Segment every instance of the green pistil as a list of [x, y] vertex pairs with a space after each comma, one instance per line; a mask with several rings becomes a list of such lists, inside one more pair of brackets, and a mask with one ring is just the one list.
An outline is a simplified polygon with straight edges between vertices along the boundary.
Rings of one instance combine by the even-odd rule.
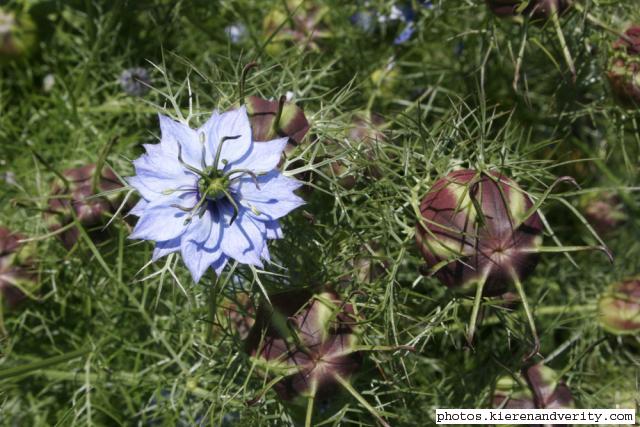
[[198, 185], [201, 198], [205, 198], [209, 200], [214, 201], [224, 196], [228, 189], [230, 181], [227, 176], [222, 176], [218, 177], [216, 173], [216, 175], [208, 177], [204, 177], [200, 179]]

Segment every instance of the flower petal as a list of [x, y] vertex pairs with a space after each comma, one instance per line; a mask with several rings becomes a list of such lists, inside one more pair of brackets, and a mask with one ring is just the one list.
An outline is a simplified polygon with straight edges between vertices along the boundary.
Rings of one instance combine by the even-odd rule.
[[282, 239], [283, 237], [283, 232], [279, 223], [277, 220], [272, 220], [274, 221], [269, 221], [265, 222], [266, 230], [266, 237], [269, 239]]
[[243, 106], [237, 109], [225, 112], [219, 115], [211, 125], [209, 132], [208, 144], [212, 151], [214, 158], [222, 139], [230, 137], [237, 137], [239, 138], [226, 140], [222, 146], [218, 165], [218, 169], [223, 169], [226, 162], [228, 168], [233, 164], [243, 160], [247, 158], [253, 143], [251, 129], [248, 116], [245, 107]]
[[187, 228], [184, 223], [189, 213], [178, 209], [175, 205], [189, 207], [194, 206], [196, 202], [196, 198], [194, 194], [183, 194], [178, 197], [172, 196], [168, 196], [160, 198], [149, 203], [139, 219], [130, 237], [132, 239], [139, 239], [161, 241], [166, 241], [171, 240], [180, 236], [185, 232]]
[[266, 230], [264, 224], [260, 221], [255, 221], [243, 207], [231, 225], [230, 222], [234, 214], [233, 208], [229, 202], [219, 203], [222, 220], [225, 225], [221, 242], [221, 248], [226, 255], [242, 263], [263, 267], [260, 257], [265, 244]]
[[148, 204], [148, 201], [144, 199], [140, 199], [136, 204], [127, 214], [132, 215], [140, 217], [146, 208]]
[[280, 138], [265, 142], [252, 143], [249, 153], [245, 157], [231, 165], [229, 169], [248, 169], [256, 173], [261, 173], [268, 172], [276, 168], [281, 158], [282, 153], [288, 141], [288, 137]]
[[178, 237], [172, 240], [157, 242], [152, 256], [152, 261], [155, 262], [161, 258], [174, 252], [179, 251], [181, 243], [181, 239], [182, 238]]
[[185, 124], [174, 120], [164, 115], [159, 115], [160, 126], [161, 130], [161, 145], [165, 155], [178, 159], [178, 144], [182, 147], [181, 154], [184, 161], [188, 164], [197, 168], [201, 168], [203, 148], [206, 154], [206, 146], [203, 142], [199, 133]]
[[[200, 218], [195, 216], [188, 229], [182, 237], [181, 248], [182, 257], [196, 284], [210, 266], [215, 265], [214, 269], [221, 270], [226, 262], [226, 257], [223, 253], [220, 246], [220, 242], [222, 235], [222, 225], [218, 211], [217, 205], [211, 205]], [[220, 258], [225, 258], [219, 262]]]
[[241, 202], [255, 218], [261, 221], [274, 220], [282, 217], [303, 204], [304, 200], [292, 192], [302, 185], [299, 181], [284, 176], [275, 170], [258, 178], [259, 189], [255, 184], [251, 178], [245, 177], [235, 183], [232, 188], [237, 194]]

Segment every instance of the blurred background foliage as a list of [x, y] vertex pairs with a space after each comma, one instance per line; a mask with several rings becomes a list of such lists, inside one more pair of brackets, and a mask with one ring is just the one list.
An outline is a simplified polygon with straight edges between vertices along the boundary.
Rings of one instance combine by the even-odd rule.
[[[596, 302], [610, 284], [640, 273], [638, 173], [640, 154], [639, 109], [618, 106], [605, 76], [617, 35], [640, 18], [634, 1], [582, 0], [559, 21], [577, 72], [573, 80], [553, 25], [496, 18], [481, 0], [372, 1], [165, 0], [9, 0], [1, 3], [2, 12], [19, 49], [0, 60], [0, 224], [33, 239], [38, 293], [17, 308], [4, 307], [0, 354], [0, 422], [4, 425], [289, 425], [291, 416], [272, 391], [250, 406], [267, 382], [254, 371], [240, 339], [225, 326], [222, 307], [247, 292], [256, 303], [263, 293], [328, 284], [354, 303], [364, 320], [362, 341], [371, 346], [415, 346], [415, 351], [371, 351], [354, 381], [355, 389], [394, 426], [433, 424], [434, 408], [489, 408], [497, 378], [522, 369], [522, 357], [530, 348], [529, 330], [519, 302], [486, 301], [473, 349], [464, 340], [472, 300], [419, 273], [423, 261], [415, 244], [416, 205], [436, 180], [458, 167], [501, 171], [538, 199], [558, 176], [571, 175], [581, 188], [561, 184], [541, 207], [549, 224], [545, 244], [594, 245], [599, 242], [584, 221], [590, 200], [604, 192], [616, 197], [605, 205], [627, 218], [600, 234], [616, 257], [612, 265], [601, 252], [544, 254], [534, 274], [524, 283], [542, 340], [541, 353], [570, 389], [579, 408], [609, 408], [637, 404], [640, 359], [638, 334], [621, 338], [606, 333], [598, 324]], [[85, 232], [69, 251], [51, 233], [45, 214], [60, 171], [96, 162], [108, 146], [107, 163], [120, 178], [132, 174], [131, 160], [143, 153], [142, 144], [158, 142], [158, 114], [188, 113], [191, 98], [195, 126], [214, 109], [238, 106], [241, 69], [252, 60], [260, 65], [247, 76], [246, 94], [275, 99], [285, 94], [303, 108], [312, 128], [282, 168], [308, 183], [303, 192], [308, 204], [284, 220], [285, 239], [271, 244], [274, 261], [264, 272], [235, 265], [217, 279], [212, 274], [194, 285], [180, 259], [173, 256], [150, 265], [151, 245], [126, 239], [132, 222], [122, 212], [110, 223], [108, 237], [99, 241]], [[375, 419], [354, 399], [346, 397], [330, 425], [375, 425]], [[409, 26], [414, 30], [406, 40], [397, 40]], [[133, 79], [122, 72], [138, 68]]]

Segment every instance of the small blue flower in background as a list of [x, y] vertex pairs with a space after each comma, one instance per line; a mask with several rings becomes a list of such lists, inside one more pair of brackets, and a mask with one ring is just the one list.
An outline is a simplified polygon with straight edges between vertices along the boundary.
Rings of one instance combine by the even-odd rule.
[[[400, 2], [393, 4], [388, 14], [383, 14], [371, 7], [370, 2], [364, 2], [362, 9], [358, 11], [351, 16], [351, 22], [363, 31], [367, 33], [374, 32], [376, 23], [384, 25], [391, 22], [399, 22], [404, 23], [404, 27], [398, 36], [394, 40], [394, 45], [399, 45], [408, 41], [412, 36], [416, 29], [416, 18], [417, 13], [413, 6], [413, 2]], [[427, 9], [433, 9], [434, 6], [431, 0], [418, 0], [417, 4]]]
[[149, 73], [145, 68], [139, 67], [132, 67], [134, 68], [125, 69], [121, 74], [119, 80], [120, 85], [123, 91], [132, 96], [141, 97], [148, 93], [151, 80]]
[[232, 24], [224, 28], [225, 33], [229, 39], [232, 44], [238, 44], [242, 42], [248, 35], [248, 31], [245, 25], [241, 23], [235, 23], [237, 24]]
[[159, 144], [145, 144], [146, 154], [134, 161], [136, 175], [127, 180], [143, 197], [130, 213], [140, 217], [130, 238], [156, 241], [153, 261], [179, 250], [194, 280], [198, 281], [210, 266], [219, 275], [230, 258], [242, 263], [262, 267], [262, 260], [270, 261], [266, 240], [282, 238], [282, 232], [278, 220], [304, 203], [302, 199], [293, 193], [302, 183], [284, 176], [276, 168], [289, 138], [280, 138], [265, 142], [254, 142], [245, 107], [219, 114], [216, 110], [203, 126], [196, 130], [160, 114], [161, 140]]

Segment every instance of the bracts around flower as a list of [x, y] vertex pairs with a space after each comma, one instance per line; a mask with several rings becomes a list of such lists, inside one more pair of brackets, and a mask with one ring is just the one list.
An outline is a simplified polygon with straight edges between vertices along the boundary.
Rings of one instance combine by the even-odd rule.
[[569, 247], [542, 247], [543, 223], [538, 209], [557, 183], [574, 180], [567, 177], [558, 179], [536, 203], [512, 180], [498, 172], [463, 169], [452, 172], [435, 182], [422, 200], [416, 232], [416, 242], [426, 262], [424, 274], [436, 276], [442, 284], [459, 291], [476, 293], [468, 331], [468, 341], [472, 343], [479, 314], [479, 309], [482, 298], [501, 295], [514, 285], [521, 299], [534, 340], [534, 346], [527, 359], [538, 353], [539, 341], [532, 312], [524, 292], [523, 282], [534, 270], [540, 253], [601, 249], [610, 255], [606, 247], [575, 246]]
[[142, 198], [130, 213], [140, 217], [130, 238], [156, 241], [153, 261], [179, 250], [193, 278], [197, 283], [210, 266], [219, 275], [229, 260], [260, 267], [270, 259], [267, 240], [281, 238], [283, 234], [278, 220], [304, 203], [294, 192], [302, 184], [282, 174], [276, 167], [290, 138], [285, 137], [259, 143], [255, 141], [246, 107], [242, 107], [222, 113], [214, 112], [206, 123], [196, 130], [185, 123], [160, 115], [161, 140], [159, 144], [145, 144], [146, 154], [134, 161], [136, 175], [127, 179], [129, 184], [139, 192]]

